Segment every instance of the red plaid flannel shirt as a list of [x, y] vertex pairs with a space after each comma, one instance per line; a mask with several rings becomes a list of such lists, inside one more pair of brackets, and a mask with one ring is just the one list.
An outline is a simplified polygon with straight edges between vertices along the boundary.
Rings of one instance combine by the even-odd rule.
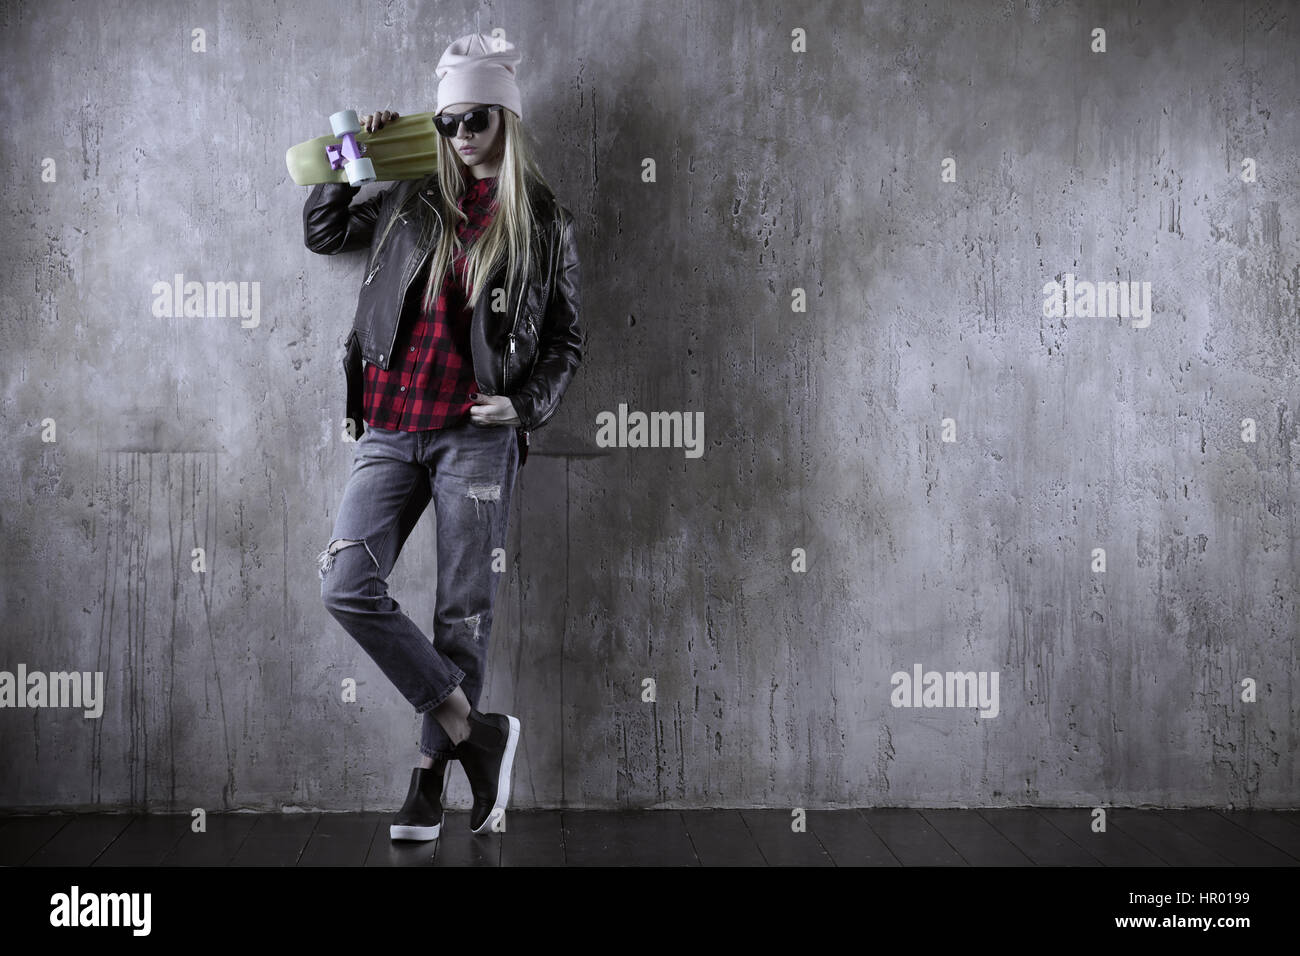
[[469, 394], [478, 392], [469, 342], [469, 334], [472, 312], [467, 306], [466, 248], [488, 227], [494, 214], [496, 176], [470, 181], [458, 205], [469, 219], [457, 226], [457, 235], [463, 245], [451, 271], [437, 289], [432, 276], [432, 253], [425, 267], [427, 279], [416, 322], [399, 329], [390, 366], [386, 370], [367, 362], [365, 373], [363, 417], [367, 425], [390, 430], [417, 431], [442, 428], [468, 421], [472, 401]]

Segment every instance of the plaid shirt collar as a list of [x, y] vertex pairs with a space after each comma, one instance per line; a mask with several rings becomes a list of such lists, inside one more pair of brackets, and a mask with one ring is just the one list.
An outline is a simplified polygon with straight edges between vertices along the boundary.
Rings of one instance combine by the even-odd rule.
[[497, 177], [492, 176], [479, 179], [471, 179], [466, 188], [466, 195], [473, 198], [478, 198], [495, 192], [495, 188], [497, 181]]

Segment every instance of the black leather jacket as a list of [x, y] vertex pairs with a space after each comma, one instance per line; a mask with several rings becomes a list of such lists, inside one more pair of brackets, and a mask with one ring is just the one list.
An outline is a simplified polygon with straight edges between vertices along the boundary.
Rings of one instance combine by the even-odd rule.
[[[509, 396], [521, 424], [516, 427], [521, 467], [527, 456], [529, 432], [541, 427], [553, 415], [583, 356], [584, 336], [579, 323], [579, 264], [572, 216], [544, 184], [530, 178], [528, 193], [538, 223], [533, 246], [533, 268], [523, 291], [508, 289], [505, 312], [492, 312], [490, 294], [481, 295], [473, 312], [470, 336], [474, 374], [484, 393]], [[439, 185], [435, 174], [420, 180], [399, 181], [354, 206], [350, 203], [360, 188], [341, 183], [315, 185], [304, 207], [304, 238], [307, 249], [326, 256], [370, 247], [370, 253], [344, 360], [347, 389], [347, 413], [358, 439], [364, 431], [362, 412], [363, 386], [362, 359], [388, 369], [402, 316], [418, 308], [422, 289], [412, 289], [413, 280], [431, 256], [445, 224], [433, 200]], [[384, 228], [392, 211], [407, 200], [414, 189], [422, 201], [406, 208], [419, 212], [393, 224], [384, 238]], [[419, 247], [421, 216], [437, 219], [428, 246]], [[488, 289], [503, 285], [505, 266], [499, 266], [488, 285]]]

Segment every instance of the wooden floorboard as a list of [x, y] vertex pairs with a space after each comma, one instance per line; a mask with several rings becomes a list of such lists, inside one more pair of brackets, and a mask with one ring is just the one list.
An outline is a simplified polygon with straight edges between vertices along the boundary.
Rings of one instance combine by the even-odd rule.
[[298, 861], [298, 866], [363, 866], [371, 847], [375, 831], [383, 822], [385, 833], [392, 814], [368, 812], [364, 813], [326, 813], [322, 815]]
[[40, 866], [66, 866], [89, 867], [104, 852], [130, 824], [132, 818], [127, 815], [105, 814], [87, 814], [74, 817], [35, 852], [27, 861], [27, 865]]
[[232, 866], [296, 866], [323, 814], [319, 813], [293, 813], [289, 814], [268, 814], [258, 815], [255, 824], [232, 860]]
[[977, 811], [972, 809], [930, 809], [920, 811], [925, 820], [950, 844], [969, 866], [1021, 866], [1033, 864], [1029, 856]]
[[566, 864], [581, 866], [591, 865], [614, 866], [642, 865], [647, 866], [685, 866], [698, 865], [698, 860], [679, 811], [576, 811], [564, 810], [562, 814]]
[[1219, 854], [1229, 863], [1236, 866], [1295, 866], [1297, 861], [1284, 852], [1249, 831], [1239, 827], [1213, 810], [1203, 809], [1163, 811], [1169, 821]]
[[739, 810], [729, 809], [682, 811], [683, 824], [696, 855], [702, 866], [765, 866], [766, 862], [750, 829]]
[[808, 810], [809, 828], [819, 839], [823, 847], [837, 866], [878, 866], [897, 867], [902, 865], [871, 827], [860, 810]]
[[194, 833], [189, 815], [59, 814], [0, 817], [0, 865], [7, 866], [488, 866], [923, 866], [1300, 867], [1300, 829], [1287, 811], [1167, 810], [1108, 808], [1106, 833], [1092, 832], [1092, 808], [1075, 808], [943, 809], [879, 808], [807, 811], [807, 832], [793, 832], [789, 810], [760, 809], [584, 811], [514, 810], [506, 816], [506, 832], [470, 834], [468, 811], [447, 811], [439, 840], [419, 842], [389, 840], [390, 813], [216, 813], [206, 816], [206, 832]]
[[[1066, 838], [1055, 851], [1059, 837], [1045, 828], [1042, 832], [1042, 844], [1029, 854], [1039, 864], [1081, 866], [1085, 865], [1126, 866], [1163, 866], [1162, 860], [1125, 831], [1108, 825], [1106, 832], [1092, 832], [1092, 808], [1041, 808], [1012, 811], [980, 811], [1006, 834], [1002, 814], [1015, 813], [1036, 816]], [[1024, 848], [1013, 832], [1008, 836]]]
[[960, 855], [925, 819], [918, 809], [873, 808], [859, 811], [872, 830], [904, 866], [959, 866], [966, 865]]
[[132, 817], [129, 824], [100, 857], [94, 862], [94, 866], [159, 866], [190, 829], [191, 817], [185, 814], [168, 814], [163, 815], [143, 815]]
[[203, 832], [195, 832], [193, 828], [194, 820], [190, 820], [185, 833], [175, 846], [161, 861], [164, 866], [229, 866], [250, 834], [260, 815], [247, 813], [213, 813], [205, 815]]
[[[501, 862], [501, 847], [505, 834], [486, 831], [480, 834], [471, 833], [469, 822], [469, 810], [446, 812], [441, 832], [435, 849], [434, 864], [439, 866], [478, 867], [498, 867]], [[511, 822], [507, 817], [506, 826], [508, 831]]]
[[1294, 826], [1292, 822], [1298, 817], [1294, 812], [1282, 811], [1219, 810], [1215, 812], [1235, 825], [1253, 834], [1294, 859], [1300, 862], [1300, 827]]
[[1231, 863], [1221, 855], [1188, 833], [1173, 824], [1170, 816], [1180, 811], [1115, 808], [1108, 813], [1108, 826], [1127, 833], [1170, 866], [1227, 866]]
[[1262, 840], [1300, 863], [1300, 830], [1289, 822], [1296, 817], [1294, 813], [1275, 810], [1213, 810], [1219, 816]]
[[71, 815], [42, 815], [6, 818], [6, 824], [0, 832], [0, 866], [20, 866], [30, 861], [31, 857], [74, 819]]
[[500, 866], [563, 866], [565, 862], [564, 854], [562, 813], [558, 810], [510, 810], [505, 817], [506, 832], [500, 835]]
[[760, 852], [768, 866], [835, 866], [834, 861], [805, 819], [805, 829], [796, 833], [792, 828], [793, 818], [789, 810], [764, 809], [747, 809], [741, 811], [741, 816], [751, 832]]

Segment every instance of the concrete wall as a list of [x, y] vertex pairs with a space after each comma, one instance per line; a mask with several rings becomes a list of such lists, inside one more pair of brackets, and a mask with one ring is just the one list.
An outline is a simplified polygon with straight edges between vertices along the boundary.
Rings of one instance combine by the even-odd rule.
[[[0, 708], [0, 807], [388, 808], [402, 801], [419, 725], [406, 703], [321, 605], [315, 555], [326, 543], [355, 447], [341, 440], [343, 350], [363, 257], [318, 257], [301, 244], [303, 189], [286, 177], [284, 149], [324, 131], [335, 108], [432, 109], [437, 56], [456, 35], [501, 27], [523, 50], [524, 105], [547, 175], [579, 223], [588, 359], [519, 477], [484, 707], [519, 714], [526, 732], [516, 775], [516, 806], [1297, 805], [1297, 320], [1300, 316], [1297, 11], [1283, 3], [833, 3], [385, 3], [229, 2], [200, 6], [54, 1], [4, 7], [0, 147], [8, 241], [2, 261], [1, 669], [103, 671], [105, 710]], [[1065, 276], [1151, 284], [1152, 319], [1044, 316], [1044, 285]], [[155, 317], [151, 287], [180, 273], [188, 280], [258, 282], [261, 319]], [[600, 447], [597, 415], [628, 410], [703, 412], [706, 449]], [[892, 674], [922, 670], [998, 673], [998, 715], [966, 707], [894, 707]], [[422, 627], [433, 622], [434, 516], [429, 511], [399, 560], [391, 592]], [[359, 681], [358, 703], [340, 700], [346, 677]], [[457, 770], [451, 802], [469, 805]]]

